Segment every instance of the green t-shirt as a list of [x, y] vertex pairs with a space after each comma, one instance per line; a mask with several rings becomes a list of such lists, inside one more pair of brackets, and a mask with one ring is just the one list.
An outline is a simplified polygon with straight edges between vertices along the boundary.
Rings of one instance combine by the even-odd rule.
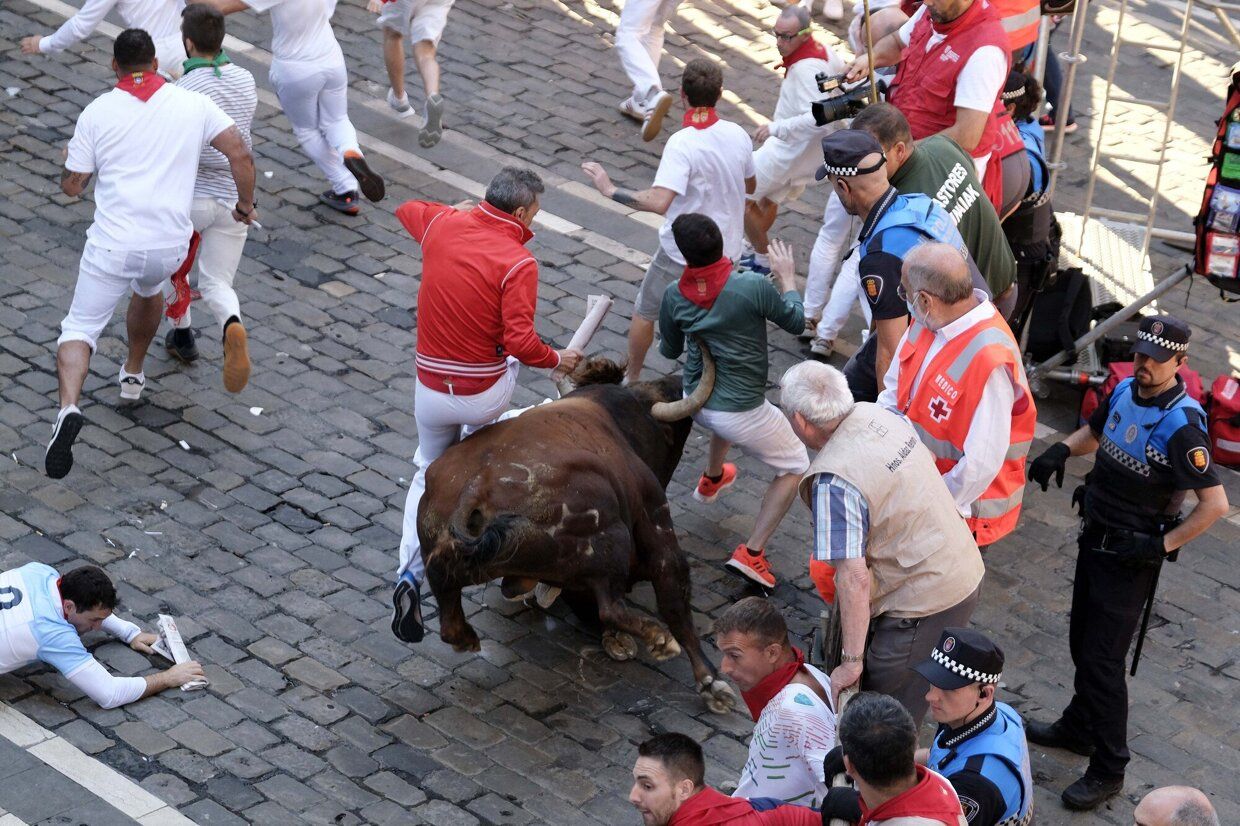
[[1016, 263], [995, 211], [976, 175], [973, 159], [954, 141], [944, 135], [934, 135], [918, 143], [915, 151], [889, 180], [901, 194], [922, 193], [934, 199], [952, 216], [965, 243], [994, 296], [1001, 296], [1016, 279]]
[[721, 412], [744, 412], [764, 403], [768, 370], [767, 321], [772, 322], [790, 333], [798, 334], [804, 330], [804, 314], [802, 298], [795, 290], [781, 295], [767, 277], [746, 270], [732, 272], [710, 309], [704, 309], [685, 298], [676, 282], [668, 286], [662, 300], [659, 322], [661, 336], [660, 353], [670, 359], [676, 359], [689, 347], [683, 375], [683, 386], [686, 394], [692, 393], [700, 379], [702, 367], [700, 350], [688, 336], [698, 335], [710, 350], [716, 362], [715, 388], [704, 407]]

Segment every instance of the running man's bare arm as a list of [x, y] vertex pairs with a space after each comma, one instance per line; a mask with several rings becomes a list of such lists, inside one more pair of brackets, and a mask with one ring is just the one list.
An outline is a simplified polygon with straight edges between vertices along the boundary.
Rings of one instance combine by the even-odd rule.
[[92, 177], [93, 173], [74, 172], [66, 168], [61, 171], [60, 184], [63, 193], [71, 197], [79, 197], [88, 185]]

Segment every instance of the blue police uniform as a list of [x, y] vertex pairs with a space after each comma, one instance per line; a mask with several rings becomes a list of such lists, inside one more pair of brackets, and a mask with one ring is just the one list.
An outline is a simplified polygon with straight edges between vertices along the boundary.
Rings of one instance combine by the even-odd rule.
[[1026, 118], [1016, 123], [1017, 128], [1022, 138], [1031, 167], [1031, 179], [1030, 188], [1022, 205], [1036, 206], [1044, 200], [1049, 182], [1049, 171], [1045, 151], [1045, 131], [1039, 123], [1032, 118]]
[[[989, 712], [957, 731], [940, 726], [930, 750], [927, 765], [948, 779], [957, 791], [970, 826], [1014, 825], [1032, 823], [1033, 785], [1022, 718], [1008, 705], [997, 701]], [[996, 795], [1001, 801], [1001, 810], [989, 805], [985, 798]], [[987, 783], [994, 789], [985, 788]]]
[[[899, 194], [893, 186], [882, 197], [869, 213], [861, 229], [858, 246], [853, 254], [859, 257], [858, 269], [862, 292], [876, 321], [907, 317], [907, 304], [895, 292], [900, 283], [903, 259], [916, 246], [927, 241], [936, 241], [948, 244], [960, 250], [968, 262], [974, 287], [991, 296], [985, 280], [970, 256], [966, 245], [950, 215], [932, 198], [921, 193]], [[844, 372], [855, 400], [874, 402], [878, 394], [875, 364], [878, 337], [872, 335], [846, 365]]]
[[1095, 747], [1086, 776], [1105, 784], [1122, 780], [1129, 757], [1126, 739], [1128, 706], [1125, 667], [1127, 654], [1158, 570], [1157, 564], [1136, 564], [1132, 553], [1143, 535], [1160, 536], [1174, 524], [1168, 507], [1178, 507], [1176, 492], [1217, 486], [1221, 483], [1210, 459], [1204, 411], [1187, 393], [1182, 380], [1157, 397], [1142, 398], [1133, 379], [1123, 380], [1090, 418], [1089, 426], [1099, 442], [1094, 469], [1086, 479], [1084, 507], [1070, 618], [1070, 651], [1076, 668], [1073, 699], [1063, 713], [1062, 723], [1074, 738]]

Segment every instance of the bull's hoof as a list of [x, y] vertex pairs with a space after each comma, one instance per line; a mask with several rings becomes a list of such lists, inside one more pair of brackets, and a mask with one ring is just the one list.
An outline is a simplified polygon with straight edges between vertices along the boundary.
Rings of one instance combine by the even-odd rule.
[[712, 677], [706, 677], [698, 687], [698, 692], [705, 702], [709, 711], [718, 714], [728, 714], [736, 707], [736, 695], [728, 684], [722, 680]]
[[606, 654], [615, 661], [626, 661], [634, 659], [638, 653], [637, 642], [631, 635], [625, 632], [609, 630], [604, 630], [602, 637], [602, 646]]
[[678, 656], [681, 652], [681, 647], [669, 631], [660, 630], [648, 638], [647, 646], [652, 657], [657, 661], [665, 661]]
[[477, 652], [481, 651], [481, 646], [479, 638], [472, 628], [467, 625], [461, 632], [454, 634], [441, 632], [441, 639], [450, 645], [456, 652]]

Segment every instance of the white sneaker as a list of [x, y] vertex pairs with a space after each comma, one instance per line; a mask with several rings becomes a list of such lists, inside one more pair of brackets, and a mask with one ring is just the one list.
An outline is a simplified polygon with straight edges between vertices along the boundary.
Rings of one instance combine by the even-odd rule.
[[797, 338], [802, 341], [812, 341], [816, 336], [816, 328], [819, 322], [819, 319], [808, 317], [805, 318], [805, 327], [803, 331]]
[[645, 120], [646, 114], [645, 110], [636, 104], [631, 97], [623, 100], [618, 106], [620, 113], [628, 117], [640, 122]]
[[673, 98], [668, 92], [664, 91], [659, 93], [650, 109], [644, 117], [641, 134], [643, 141], [648, 142], [652, 141], [658, 136], [662, 129], [663, 122], [673, 103]]
[[826, 339], [819, 337], [815, 337], [810, 344], [810, 350], [811, 356], [817, 360], [825, 361], [833, 354], [833, 340]]
[[844, 9], [842, 0], [825, 0], [824, 4], [823, 13], [824, 17], [831, 21], [839, 21], [843, 19], [844, 15]]
[[407, 118], [415, 116], [414, 110], [408, 100], [407, 95], [400, 99], [397, 99], [393, 90], [389, 87], [386, 97], [388, 105], [402, 118]]
[[144, 373], [133, 374], [127, 373], [122, 365], [119, 373], [120, 397], [124, 400], [138, 400], [145, 386], [145, 378]]

